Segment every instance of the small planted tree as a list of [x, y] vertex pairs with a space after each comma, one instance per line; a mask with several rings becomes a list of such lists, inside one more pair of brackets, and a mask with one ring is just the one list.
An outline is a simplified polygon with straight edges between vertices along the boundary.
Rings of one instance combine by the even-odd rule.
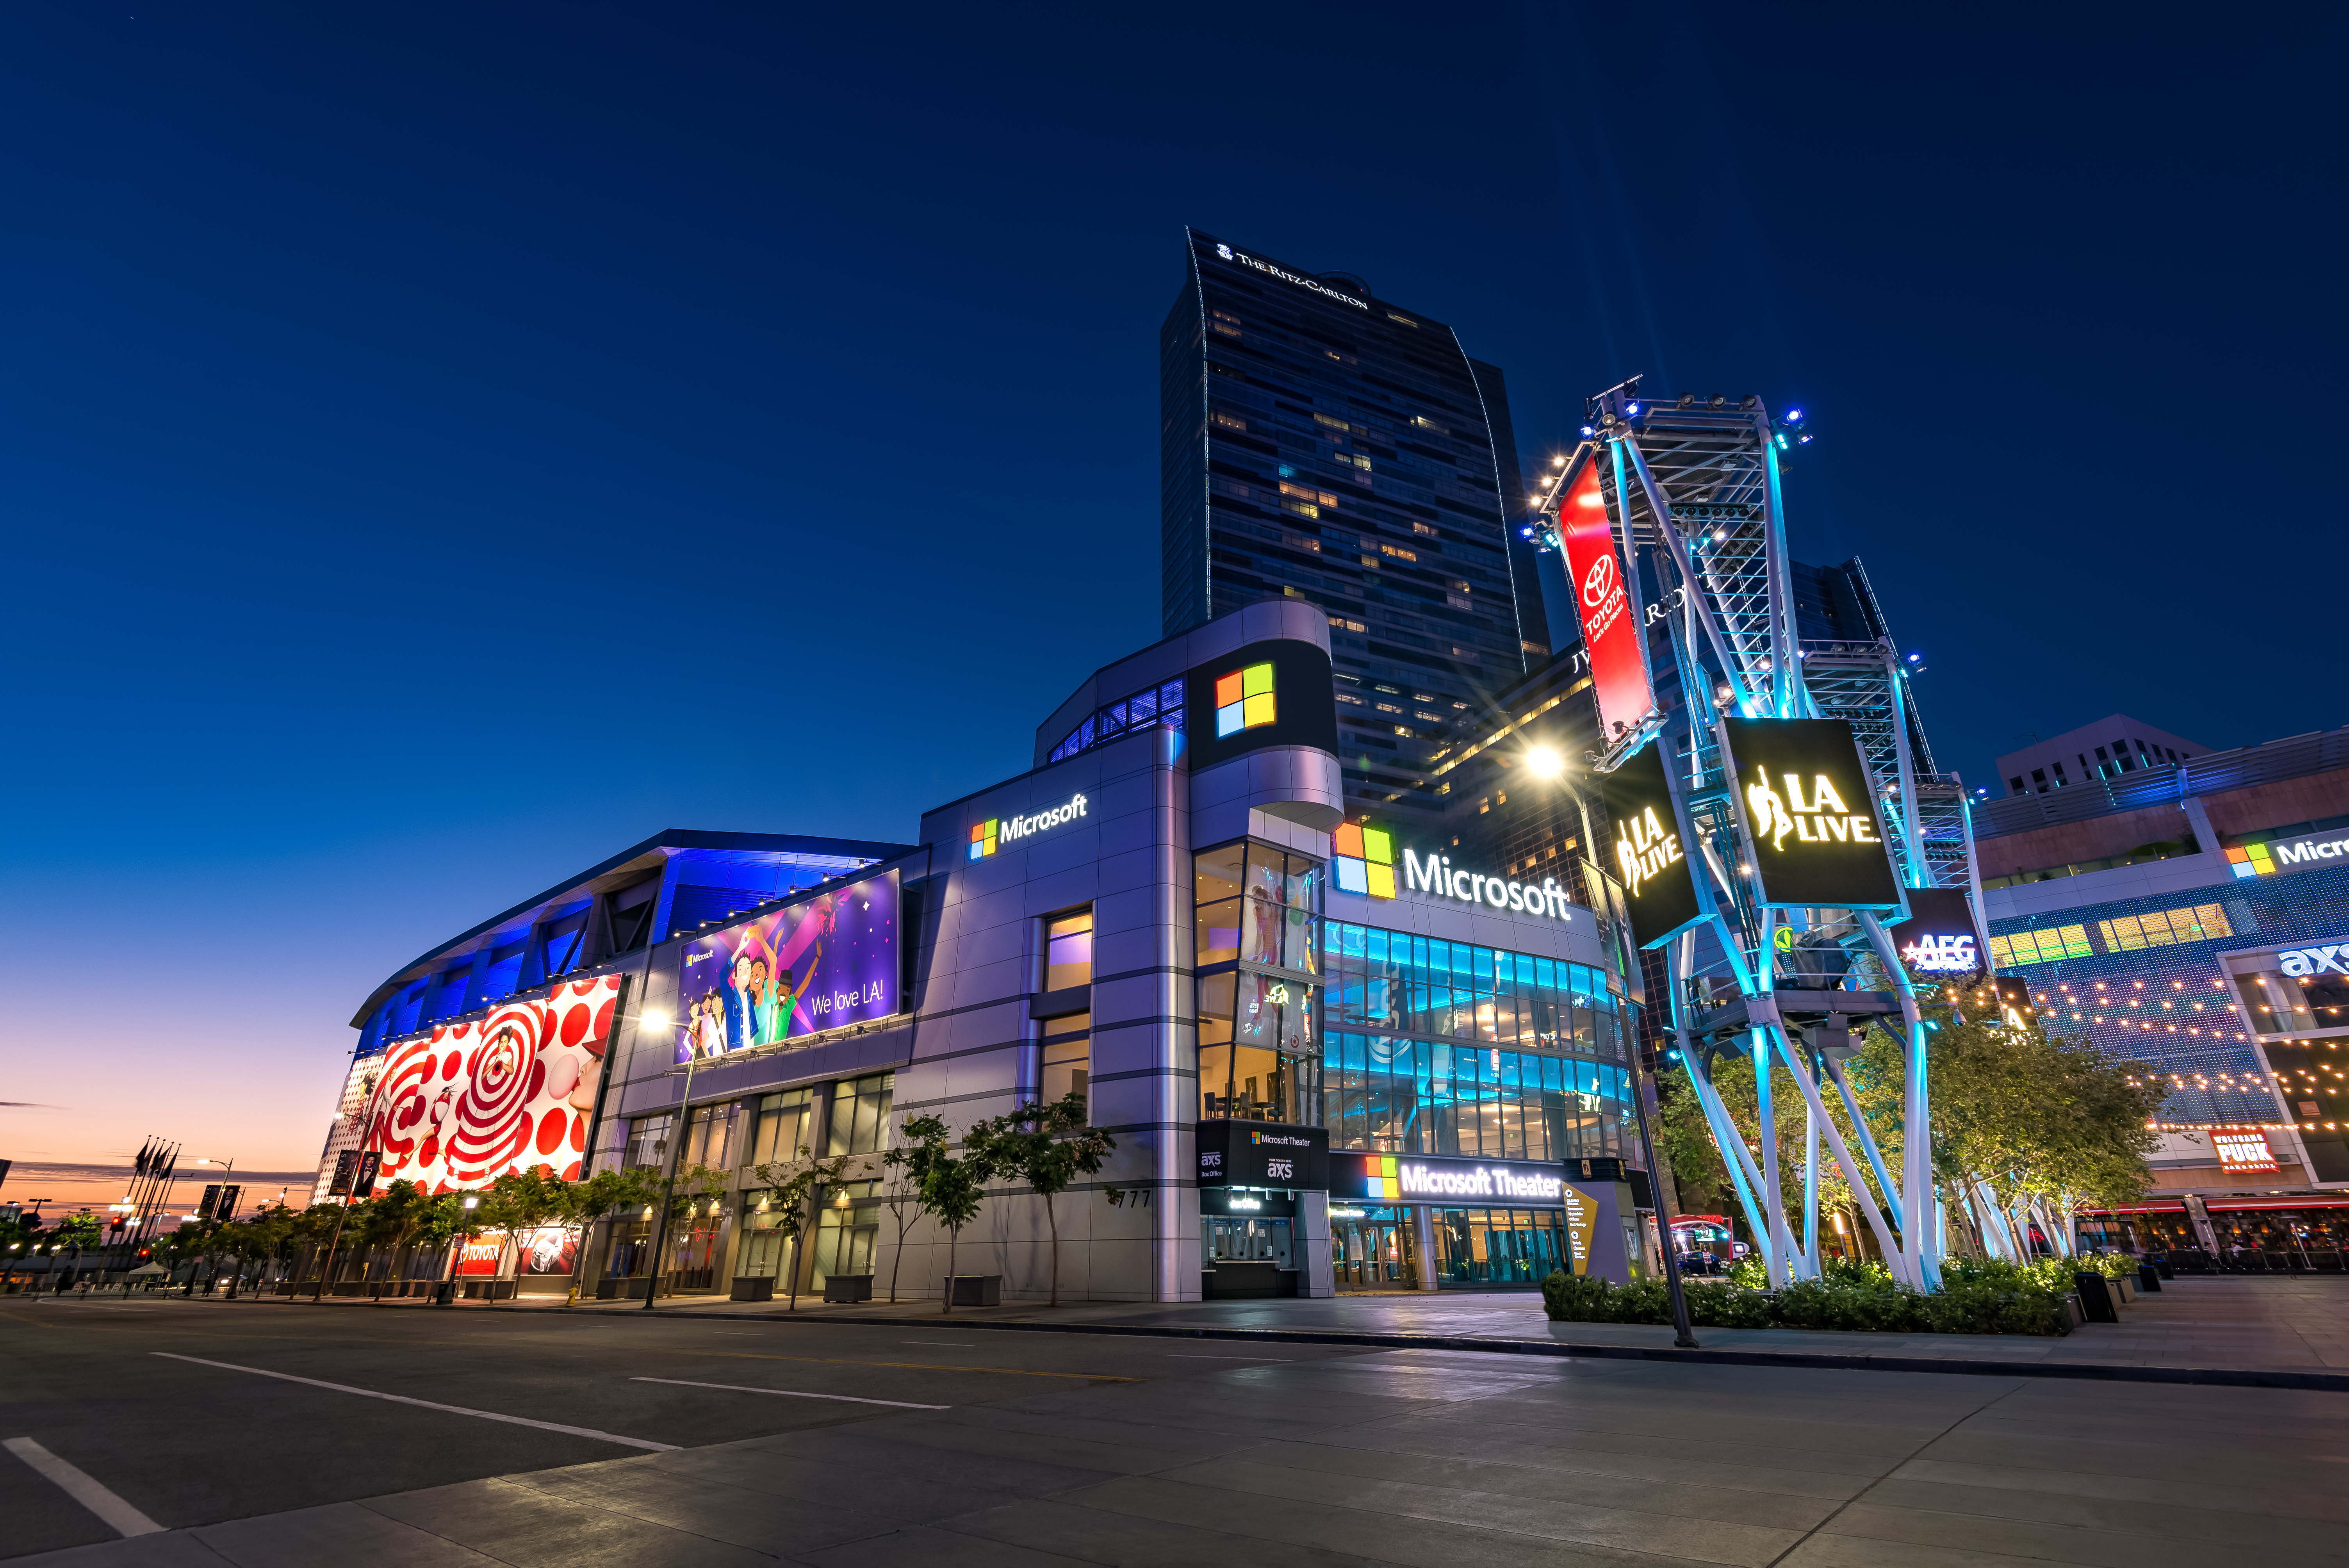
[[813, 1159], [808, 1148], [802, 1145], [792, 1161], [760, 1164], [753, 1169], [756, 1178], [769, 1188], [770, 1211], [777, 1217], [771, 1228], [781, 1235], [787, 1260], [787, 1310], [795, 1312], [797, 1282], [801, 1270], [801, 1258], [796, 1244], [807, 1227], [812, 1198], [820, 1188], [838, 1182], [851, 1163], [851, 1156], [839, 1156], [825, 1161]]
[[949, 1256], [943, 1313], [951, 1313], [958, 1232], [977, 1217], [984, 1202], [985, 1166], [974, 1159], [954, 1160], [941, 1146], [927, 1162], [919, 1181], [924, 1208], [949, 1231]]
[[943, 1119], [934, 1114], [909, 1117], [902, 1128], [903, 1140], [884, 1154], [881, 1161], [886, 1173], [882, 1196], [896, 1224], [896, 1251], [893, 1262], [889, 1302], [895, 1304], [906, 1236], [912, 1225], [929, 1211], [924, 1196], [924, 1177], [933, 1162], [945, 1153], [947, 1128]]
[[1050, 1103], [1028, 1102], [1005, 1116], [981, 1121], [972, 1128], [965, 1141], [972, 1158], [989, 1174], [1016, 1177], [1044, 1200], [1051, 1238], [1050, 1305], [1057, 1307], [1059, 1239], [1055, 1199], [1081, 1175], [1097, 1175], [1116, 1146], [1112, 1137], [1091, 1126], [1084, 1095], [1074, 1092]]

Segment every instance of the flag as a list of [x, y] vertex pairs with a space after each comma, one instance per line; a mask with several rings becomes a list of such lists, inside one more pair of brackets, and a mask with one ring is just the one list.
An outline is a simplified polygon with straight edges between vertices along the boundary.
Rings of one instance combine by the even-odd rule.
[[143, 1146], [137, 1157], [135, 1164], [135, 1171], [137, 1175], [143, 1178], [149, 1171], [150, 1146]]

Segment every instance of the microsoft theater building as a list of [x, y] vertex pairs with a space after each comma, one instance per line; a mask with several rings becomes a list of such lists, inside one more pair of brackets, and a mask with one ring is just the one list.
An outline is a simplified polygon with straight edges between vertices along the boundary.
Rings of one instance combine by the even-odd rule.
[[[908, 1114], [936, 1112], [953, 1128], [1076, 1091], [1117, 1147], [1107, 1169], [1054, 1201], [999, 1182], [955, 1243], [956, 1273], [998, 1276], [1006, 1299], [1047, 1295], [1056, 1219], [1061, 1299], [1143, 1301], [1533, 1284], [1555, 1267], [1624, 1277], [1649, 1265], [1623, 1160], [1636, 1151], [1625, 954], [1609, 929], [1560, 890], [1343, 810], [1327, 617], [1309, 603], [1254, 603], [1096, 671], [1037, 729], [1030, 770], [929, 810], [908, 844], [706, 838], [698, 851], [657, 841], [601, 868], [594, 899], [647, 912], [641, 935], [555, 961], [531, 957], [562, 898], [512, 911], [392, 976], [361, 1012], [362, 1047], [330, 1147], [374, 1156], [381, 1176], [465, 1187], [543, 1162], [565, 1174], [619, 1164], [725, 1173], [674, 1225], [617, 1215], [542, 1271], [576, 1271], [585, 1295], [809, 1293], [870, 1275], [910, 1296], [941, 1291], [949, 1238], [926, 1219], [900, 1236], [880, 1155]], [[775, 1169], [801, 1150], [849, 1161], [796, 1238], [775, 1207]], [[449, 981], [522, 953], [502, 996]]]

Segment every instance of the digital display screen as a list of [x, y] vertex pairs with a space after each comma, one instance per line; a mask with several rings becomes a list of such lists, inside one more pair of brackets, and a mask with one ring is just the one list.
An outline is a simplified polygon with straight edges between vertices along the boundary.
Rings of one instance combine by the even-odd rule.
[[396, 1043], [369, 1063], [379, 1072], [365, 1114], [359, 1187], [366, 1186], [364, 1158], [377, 1159], [378, 1181], [409, 1180], [434, 1192], [485, 1187], [500, 1174], [545, 1168], [566, 1181], [577, 1179], [621, 982], [614, 975], [562, 985], [544, 998], [503, 1004], [479, 1019], [439, 1026], [426, 1037]]
[[1897, 907], [1901, 896], [1885, 839], [1884, 824], [1849, 722], [1835, 719], [1762, 719], [1726, 717], [1720, 722], [1721, 739], [1735, 768], [1733, 798], [1746, 833], [1766, 904], [1777, 907]]
[[895, 869], [689, 942], [681, 953], [676, 1062], [777, 1044], [844, 1026], [886, 1018], [901, 1009], [898, 934], [901, 882]]
[[1608, 868], [1622, 889], [1634, 936], [1640, 947], [1654, 947], [1702, 917], [1695, 882], [1696, 866], [1683, 841], [1666, 777], [1663, 744], [1651, 743], [1599, 780], [1615, 835], [1614, 861]]

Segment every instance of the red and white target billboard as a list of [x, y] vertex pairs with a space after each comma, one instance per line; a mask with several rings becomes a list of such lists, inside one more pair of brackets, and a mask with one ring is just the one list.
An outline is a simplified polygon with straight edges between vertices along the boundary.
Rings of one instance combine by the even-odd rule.
[[434, 1193], [485, 1187], [500, 1174], [544, 1167], [565, 1181], [577, 1179], [619, 987], [617, 976], [605, 976], [560, 985], [548, 996], [499, 1006], [482, 1018], [436, 1026], [429, 1036], [395, 1044], [369, 1063], [378, 1071], [357, 1147], [380, 1155], [379, 1182], [411, 1180]]
[[1583, 637], [1603, 743], [1609, 745], [1638, 726], [1654, 706], [1642, 631], [1601, 491], [1596, 459], [1587, 459], [1560, 501], [1558, 529]]

